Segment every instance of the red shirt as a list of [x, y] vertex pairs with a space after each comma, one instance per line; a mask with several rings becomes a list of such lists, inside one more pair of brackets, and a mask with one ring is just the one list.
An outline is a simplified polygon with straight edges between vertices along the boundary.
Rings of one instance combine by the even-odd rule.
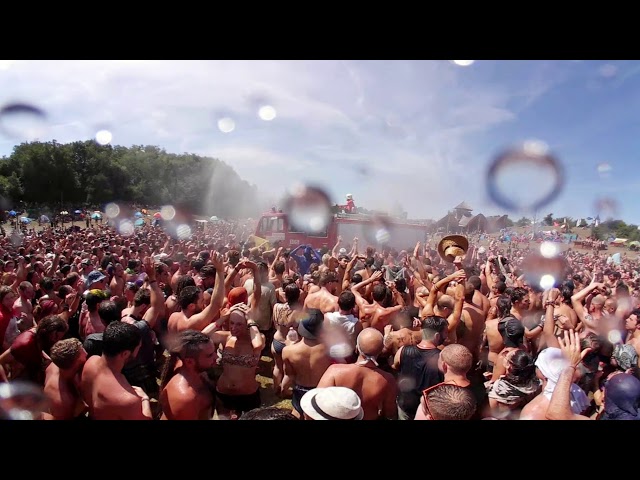
[[13, 311], [4, 307], [4, 305], [0, 305], [0, 352], [4, 351], [2, 347], [4, 343], [5, 334], [8, 326], [13, 316]]
[[35, 332], [31, 329], [20, 334], [15, 340], [11, 346], [10, 350], [13, 357], [25, 367], [28, 379], [41, 385], [44, 385], [44, 379], [45, 375], [42, 350], [38, 344]]

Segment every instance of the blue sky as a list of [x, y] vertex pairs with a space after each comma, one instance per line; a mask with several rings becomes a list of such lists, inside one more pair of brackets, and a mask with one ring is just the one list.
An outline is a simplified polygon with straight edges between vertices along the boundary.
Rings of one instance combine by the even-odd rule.
[[[538, 211], [539, 215], [595, 216], [597, 199], [614, 200], [618, 206], [614, 216], [640, 224], [640, 204], [634, 200], [640, 181], [636, 170], [640, 119], [640, 61], [500, 61], [478, 60], [466, 68], [447, 61], [127, 61], [0, 61], [0, 104], [29, 103], [47, 112], [48, 124], [39, 139], [67, 142], [92, 138], [99, 129], [109, 129], [115, 145], [158, 145], [173, 153], [187, 152], [215, 157], [231, 165], [243, 178], [257, 185], [264, 195], [265, 209], [291, 185], [301, 181], [322, 185], [335, 202], [343, 202], [346, 193], [352, 193], [358, 206], [391, 210], [398, 203], [414, 218], [439, 218], [463, 200], [485, 215], [507, 213], [514, 219], [529, 211], [509, 212], [491, 202], [487, 194], [485, 176], [492, 159], [504, 148], [532, 140], [546, 143], [566, 171], [566, 184], [556, 200]], [[534, 197], [546, 188], [542, 169], [504, 176], [507, 194]], [[9, 155], [15, 145], [26, 138], [0, 136], [0, 155]], [[233, 131], [223, 132], [217, 127], [219, 118], [233, 119]], [[257, 112], [264, 106], [272, 107], [270, 120], [261, 119]], [[605, 163], [611, 167], [605, 178], [598, 172], [597, 165]], [[230, 122], [226, 119], [222, 129], [229, 130]]]

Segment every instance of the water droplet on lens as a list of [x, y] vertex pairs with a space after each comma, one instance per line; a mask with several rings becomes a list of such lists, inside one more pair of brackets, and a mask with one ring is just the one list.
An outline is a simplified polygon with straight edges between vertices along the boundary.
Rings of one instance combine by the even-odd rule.
[[217, 125], [220, 131], [224, 133], [231, 133], [235, 128], [235, 121], [229, 117], [225, 117], [218, 120]]
[[552, 275], [546, 274], [541, 277], [539, 286], [544, 290], [545, 290], [549, 289], [553, 287], [555, 283], [555, 279]]
[[399, 376], [397, 382], [398, 389], [403, 392], [407, 392], [412, 390], [416, 385], [416, 381], [412, 378], [408, 376]]
[[105, 215], [109, 218], [115, 218], [119, 216], [120, 212], [120, 207], [115, 203], [110, 203], [105, 206]]
[[556, 256], [559, 252], [559, 248], [555, 243], [551, 242], [542, 242], [540, 246], [540, 252], [543, 257], [548, 258], [552, 258]]
[[177, 236], [179, 240], [184, 240], [188, 239], [191, 235], [191, 229], [189, 225], [183, 224], [178, 226], [176, 230]]
[[299, 232], [322, 234], [331, 220], [331, 204], [328, 195], [321, 189], [313, 186], [297, 185], [291, 189], [289, 195], [285, 200], [283, 210], [287, 215], [292, 227]]
[[555, 199], [561, 191], [564, 183], [564, 175], [562, 167], [557, 159], [548, 152], [548, 148], [544, 142], [532, 141], [525, 143], [522, 147], [509, 149], [498, 155], [491, 164], [487, 173], [487, 187], [489, 196], [495, 203], [504, 208], [513, 211], [534, 211], [546, 205]]
[[371, 246], [376, 247], [383, 246], [389, 243], [391, 239], [392, 225], [389, 219], [379, 215], [375, 215], [371, 220], [371, 222], [365, 225], [364, 232], [365, 240], [370, 243], [364, 247]]
[[599, 69], [599, 73], [602, 77], [607, 78], [611, 78], [617, 75], [618, 69], [615, 65], [609, 64], [604, 64], [606, 65], [602, 65]]
[[104, 130], [100, 130], [96, 133], [95, 138], [96, 142], [100, 145], [107, 145], [111, 143], [112, 139], [112, 133], [108, 130], [102, 129]]
[[270, 121], [276, 118], [277, 114], [277, 113], [274, 107], [270, 105], [265, 105], [259, 108], [258, 115], [262, 120], [266, 121]]
[[134, 224], [131, 220], [127, 219], [126, 219], [119, 222], [118, 229], [119, 233], [124, 236], [130, 236], [134, 234], [135, 229]]
[[452, 60], [452, 63], [456, 64], [454, 65], [465, 67], [473, 65], [474, 62], [475, 64], [475, 60]]
[[609, 332], [607, 336], [609, 341], [613, 344], [617, 344], [621, 342], [622, 338], [621, 332], [615, 329]]
[[557, 280], [564, 278], [567, 271], [568, 265], [565, 258], [560, 256], [556, 256], [552, 258], [548, 258], [535, 252], [524, 259], [520, 266], [524, 273], [525, 279], [529, 285], [537, 285], [544, 289], [551, 288]]
[[166, 206], [161, 207], [160, 212], [161, 218], [166, 221], [172, 221], [176, 214], [176, 211], [174, 207], [170, 205], [166, 205]]
[[41, 389], [34, 384], [19, 380], [8, 383], [4, 383], [0, 384], [0, 419], [7, 420], [39, 420], [42, 412], [48, 410], [48, 402]]
[[599, 216], [601, 221], [614, 218], [618, 213], [618, 205], [616, 200], [611, 198], [604, 197], [596, 200], [594, 207], [598, 216]]
[[603, 178], [609, 178], [612, 170], [612, 166], [610, 164], [606, 163], [599, 163], [597, 167], [597, 171], [600, 177]]
[[31, 105], [18, 103], [7, 105], [0, 110], [0, 130], [7, 136], [14, 138], [23, 138], [31, 141], [39, 139], [46, 133], [47, 127], [47, 117], [43, 110]]

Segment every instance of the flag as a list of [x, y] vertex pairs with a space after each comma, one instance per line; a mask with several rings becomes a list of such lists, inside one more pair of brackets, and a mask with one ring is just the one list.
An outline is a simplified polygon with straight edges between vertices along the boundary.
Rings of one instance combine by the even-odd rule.
[[255, 247], [259, 247], [264, 246], [265, 250], [269, 250], [271, 249], [269, 241], [261, 237], [259, 237], [255, 235], [249, 235], [248, 239], [246, 240], [249, 242], [253, 242], [255, 245]]

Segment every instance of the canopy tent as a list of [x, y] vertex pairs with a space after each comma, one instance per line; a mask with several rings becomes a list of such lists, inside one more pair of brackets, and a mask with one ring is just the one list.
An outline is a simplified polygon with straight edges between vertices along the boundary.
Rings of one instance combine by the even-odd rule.
[[613, 245], [622, 245], [627, 242], [628, 239], [622, 238], [616, 238], [610, 242]]

